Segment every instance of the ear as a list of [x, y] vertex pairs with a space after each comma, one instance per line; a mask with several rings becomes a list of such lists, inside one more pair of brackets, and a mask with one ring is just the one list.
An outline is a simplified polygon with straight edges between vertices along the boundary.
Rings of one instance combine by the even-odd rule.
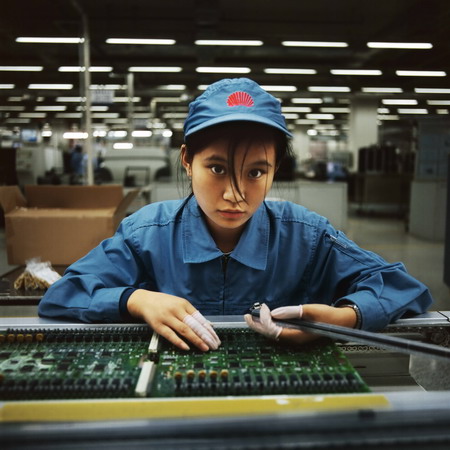
[[187, 149], [185, 144], [184, 143], [181, 147], [181, 162], [186, 171], [186, 172], [189, 178], [191, 175], [191, 163], [192, 162], [188, 161]]

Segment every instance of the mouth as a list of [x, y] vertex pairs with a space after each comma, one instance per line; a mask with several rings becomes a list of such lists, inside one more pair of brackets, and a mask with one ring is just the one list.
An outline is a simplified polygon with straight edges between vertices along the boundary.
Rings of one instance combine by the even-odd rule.
[[240, 210], [218, 210], [219, 214], [226, 218], [233, 218], [235, 219], [243, 217], [244, 213], [245, 215], [244, 211]]

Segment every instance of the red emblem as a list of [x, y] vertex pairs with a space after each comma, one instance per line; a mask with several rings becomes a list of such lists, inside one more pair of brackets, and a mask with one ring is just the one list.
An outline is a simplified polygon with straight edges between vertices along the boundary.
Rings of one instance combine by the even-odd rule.
[[250, 107], [254, 106], [254, 102], [253, 99], [248, 93], [240, 91], [238, 91], [233, 93], [228, 97], [227, 101], [227, 105], [230, 107], [239, 106], [243, 106]]

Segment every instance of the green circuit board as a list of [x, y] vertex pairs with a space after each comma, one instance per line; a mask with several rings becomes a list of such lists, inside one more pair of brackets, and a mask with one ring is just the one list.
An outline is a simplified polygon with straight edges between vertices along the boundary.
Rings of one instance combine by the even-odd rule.
[[323, 340], [298, 348], [292, 348], [270, 341], [248, 329], [230, 328], [217, 330], [222, 342], [218, 350], [204, 353], [198, 350], [181, 351], [163, 339], [159, 340], [159, 347], [154, 351], [149, 352], [149, 343], [153, 334], [147, 326], [115, 327], [101, 327], [42, 329], [10, 329], [0, 333], [0, 400], [99, 398], [128, 398], [136, 396], [137, 386], [142, 377], [145, 365], [153, 367], [144, 391], [140, 396], [165, 397], [290, 394], [306, 394], [368, 392], [368, 387], [340, 350], [330, 340]]
[[158, 397], [189, 396], [238, 395], [301, 394], [368, 392], [369, 388], [336, 345], [329, 340], [321, 340], [314, 343], [295, 348], [273, 342], [247, 329], [223, 329], [218, 331], [222, 344], [217, 351], [209, 353], [200, 352], [182, 353], [167, 341], [163, 341], [160, 350], [156, 374], [152, 384], [151, 396]]
[[0, 399], [103, 398], [133, 397], [136, 383], [140, 373], [140, 365], [146, 354], [151, 333], [148, 327], [101, 327], [72, 329], [67, 328], [32, 330], [8, 330], [0, 336]]

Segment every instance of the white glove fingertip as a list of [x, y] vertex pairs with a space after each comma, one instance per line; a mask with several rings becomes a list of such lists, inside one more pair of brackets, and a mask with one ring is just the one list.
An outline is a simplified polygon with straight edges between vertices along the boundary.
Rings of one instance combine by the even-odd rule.
[[296, 305], [294, 306], [288, 306], [280, 307], [275, 309], [271, 312], [271, 316], [276, 319], [286, 319], [301, 318], [303, 310], [302, 305]]
[[195, 319], [203, 325], [208, 331], [212, 339], [214, 340], [218, 347], [221, 343], [220, 339], [211, 324], [200, 312], [200, 311], [196, 310], [192, 315]]

